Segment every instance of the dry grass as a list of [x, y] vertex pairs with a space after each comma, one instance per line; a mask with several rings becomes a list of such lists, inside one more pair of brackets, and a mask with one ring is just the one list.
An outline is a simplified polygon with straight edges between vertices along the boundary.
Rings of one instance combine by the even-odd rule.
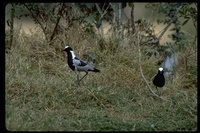
[[[15, 40], [15, 44], [11, 49], [10, 53], [6, 53], [6, 122], [6, 128], [11, 131], [193, 131], [197, 130], [197, 64], [190, 63], [191, 67], [186, 70], [182, 61], [178, 66], [178, 69], [174, 68], [174, 73], [167, 79], [166, 84], [162, 91], [163, 100], [158, 99], [151, 94], [145, 85], [139, 73], [137, 48], [133, 42], [130, 46], [131, 39], [125, 42], [119, 42], [118, 47], [113, 50], [107, 48], [99, 51], [98, 38], [91, 37], [91, 35], [76, 31], [69, 30], [68, 39], [60, 35], [61, 41], [65, 40], [64, 44], [57, 38], [52, 46], [47, 45], [45, 41], [42, 37], [41, 33], [33, 34], [29, 36], [22, 34]], [[76, 75], [68, 66], [65, 57], [61, 50], [66, 45], [70, 45], [74, 49], [75, 53], [79, 58], [83, 59], [83, 54], [89, 52], [96, 58], [95, 66], [102, 71], [99, 73], [89, 73], [87, 77], [81, 83], [80, 87], [75, 86]], [[144, 74], [150, 85], [154, 88], [151, 82], [151, 78], [157, 71], [157, 58], [153, 56], [147, 57], [142, 55], [142, 66]], [[196, 55], [191, 55], [188, 59], [196, 62]], [[180, 58], [189, 51], [190, 50], [180, 51]], [[106, 47], [110, 47], [110, 41], [107, 41]], [[191, 44], [190, 49], [195, 50]]]

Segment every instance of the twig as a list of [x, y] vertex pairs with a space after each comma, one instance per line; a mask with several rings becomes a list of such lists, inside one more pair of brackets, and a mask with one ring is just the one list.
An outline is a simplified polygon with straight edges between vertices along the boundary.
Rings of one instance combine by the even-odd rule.
[[[110, 3], [104, 11], [103, 10], [101, 10], [101, 8], [99, 7], [98, 3], [95, 3], [95, 5], [97, 9], [101, 16], [100, 19], [103, 19], [104, 15], [107, 13], [107, 11], [110, 6]], [[104, 38], [104, 29], [103, 29], [103, 26], [101, 26], [101, 34], [100, 35]], [[103, 7], [102, 9], [105, 8]], [[105, 5], [105, 4], [104, 4]], [[103, 25], [103, 24], [102, 24]]]
[[[95, 3], [95, 5], [99, 13], [101, 14], [101, 18], [103, 18], [105, 14], [106, 14], [109, 7], [110, 7], [110, 3], [104, 11], [103, 12], [97, 3]], [[102, 7], [102, 9], [103, 9], [103, 8]]]
[[162, 99], [159, 95], [155, 94], [153, 90], [152, 90], [145, 77], [142, 71], [141, 62], [141, 57], [140, 44], [139, 37], [139, 33], [138, 31], [137, 36], [138, 42], [137, 40], [138, 44], [138, 49], [139, 59], [138, 57], [139, 61], [139, 64], [140, 74], [142, 77], [147, 86], [152, 94], [161, 99]]
[[98, 4], [96, 2], [95, 5], [98, 11], [101, 15], [102, 18], [103, 14], [102, 16], [103, 13]]

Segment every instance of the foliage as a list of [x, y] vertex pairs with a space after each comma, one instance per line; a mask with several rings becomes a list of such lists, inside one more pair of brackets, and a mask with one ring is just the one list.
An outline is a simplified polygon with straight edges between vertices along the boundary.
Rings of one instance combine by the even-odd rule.
[[[40, 26], [44, 33], [46, 39], [49, 44], [51, 44], [56, 35], [58, 35], [61, 33], [66, 32], [64, 31], [68, 29], [59, 23], [63, 20], [70, 28], [74, 23], [78, 22], [80, 25], [84, 25], [84, 29], [88, 32], [95, 33], [95, 26], [98, 30], [102, 24], [102, 21], [106, 21], [112, 24], [113, 16], [114, 18], [113, 13], [114, 9], [112, 8], [111, 3], [49, 3], [16, 3], [14, 4], [16, 9], [21, 11], [20, 15], [15, 15], [16, 18], [20, 19], [23, 17], [30, 17], [34, 22]], [[126, 8], [126, 3], [122, 3], [122, 8]], [[79, 15], [76, 13], [74, 13], [78, 11]], [[7, 20], [8, 23], [11, 20]]]
[[[114, 23], [113, 21], [115, 16], [114, 15], [117, 9], [115, 9], [116, 7], [116, 3], [75, 3], [76, 7], [79, 9], [80, 13], [80, 15], [82, 19], [80, 19], [81, 23], [83, 23], [87, 29], [89, 31], [90, 31], [94, 32], [95, 28], [99, 29], [102, 25], [102, 22], [105, 21], [112, 25], [117, 25], [115, 24], [117, 21]], [[123, 10], [126, 6], [126, 3], [122, 3], [122, 8]]]
[[[147, 4], [147, 8], [153, 7], [154, 9], [158, 9], [158, 12], [163, 14], [165, 16], [164, 19], [158, 19], [158, 24], [161, 23], [167, 24], [168, 23], [175, 18], [173, 22], [174, 23], [174, 27], [169, 30], [173, 32], [172, 33], [170, 36], [175, 43], [177, 45], [181, 48], [182, 43], [181, 43], [184, 38], [184, 34], [181, 30], [182, 26], [186, 24], [190, 19], [192, 19], [195, 27], [196, 27], [197, 17], [197, 9], [194, 7], [191, 6], [195, 4], [193, 3], [155, 3], [151, 4]], [[185, 19], [183, 23], [181, 24], [180, 18], [182, 17]]]
[[191, 19], [192, 19], [193, 23], [196, 29], [197, 27], [196, 28], [197, 20], [197, 8], [193, 7], [190, 7], [192, 6], [190, 5], [195, 3], [188, 3], [190, 4], [186, 4], [182, 9], [182, 10], [179, 11], [180, 15], [180, 17], [184, 17], [182, 18], [187, 19], [181, 24], [184, 25]]
[[71, 23], [69, 16], [72, 16], [70, 10], [71, 6], [70, 4], [60, 3], [50, 3], [52, 4], [46, 3], [15, 3], [15, 6], [16, 10], [20, 10], [21, 11], [19, 14], [15, 14], [15, 17], [19, 19], [20, 19], [23, 17], [29, 17], [33, 21], [40, 26], [43, 32], [48, 43], [51, 44], [52, 40], [54, 39], [56, 35], [63, 32], [62, 29], [59, 24], [61, 18], [66, 17], [66, 22]]

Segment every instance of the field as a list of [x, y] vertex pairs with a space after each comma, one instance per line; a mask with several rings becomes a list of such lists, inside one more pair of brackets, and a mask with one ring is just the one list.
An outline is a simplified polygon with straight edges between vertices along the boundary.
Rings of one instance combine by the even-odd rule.
[[[14, 43], [10, 51], [5, 53], [6, 68], [5, 73], [5, 80], [6, 112], [5, 116], [6, 120], [6, 129], [10, 131], [197, 131], [197, 68], [196, 43], [189, 43], [186, 49], [179, 52], [178, 64], [174, 69], [173, 74], [166, 78], [166, 83], [162, 90], [162, 100], [152, 95], [142, 78], [140, 74], [138, 62], [138, 49], [136, 41], [131, 40], [131, 37], [119, 42], [113, 40], [105, 42], [104, 48], [100, 47], [98, 40], [90, 34], [80, 33], [72, 29], [68, 33], [68, 38], [62, 38], [65, 43], [60, 43], [57, 39], [52, 46], [47, 44], [41, 32], [33, 33], [30, 35], [23, 33], [19, 33], [16, 29]], [[95, 67], [101, 70], [101, 73], [89, 73], [79, 86], [76, 85], [76, 73], [71, 70], [68, 66], [66, 58], [61, 50], [68, 44], [74, 49], [75, 53], [80, 59], [84, 59], [84, 54], [91, 54], [95, 59]], [[157, 73], [158, 66], [157, 63], [161, 57], [147, 56], [142, 52], [141, 63], [143, 74], [156, 94], [156, 90], [151, 81], [152, 76]], [[185, 61], [187, 58], [187, 65]]]

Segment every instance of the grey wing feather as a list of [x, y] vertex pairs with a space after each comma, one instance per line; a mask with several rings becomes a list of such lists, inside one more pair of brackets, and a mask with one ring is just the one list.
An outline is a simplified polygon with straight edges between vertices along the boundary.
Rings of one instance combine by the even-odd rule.
[[95, 69], [91, 66], [87, 64], [88, 65], [82, 66], [77, 66], [77, 70], [80, 71], [84, 71], [93, 70]]
[[76, 67], [77, 66], [81, 64], [81, 61], [77, 59], [73, 59], [73, 63]]
[[75, 67], [76, 70], [80, 71], [84, 71], [93, 70], [93, 67], [90, 65], [85, 63], [85, 62], [78, 59], [73, 59], [73, 63]]

